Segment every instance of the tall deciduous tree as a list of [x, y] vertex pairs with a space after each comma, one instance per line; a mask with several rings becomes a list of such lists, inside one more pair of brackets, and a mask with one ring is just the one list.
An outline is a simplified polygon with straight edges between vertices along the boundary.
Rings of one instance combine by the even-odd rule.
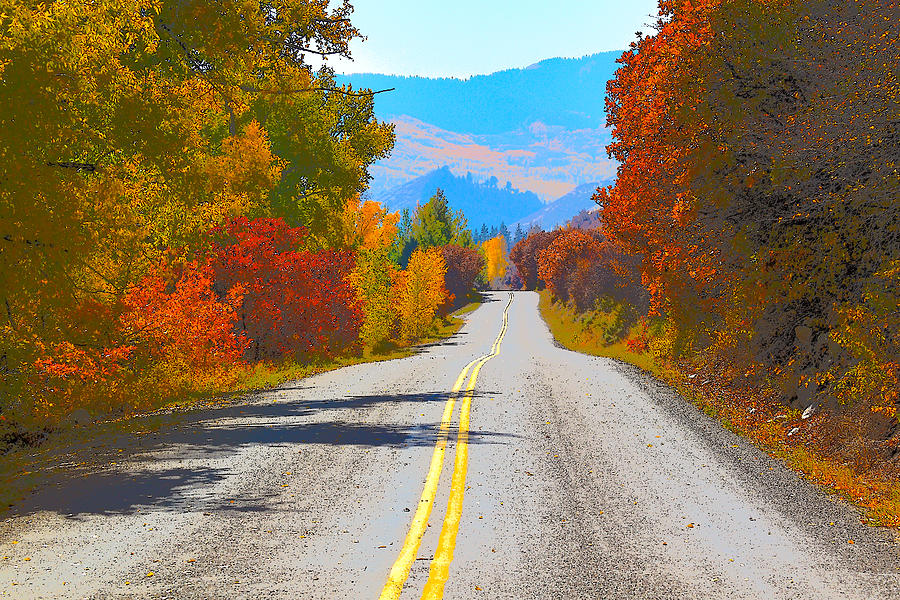
[[486, 279], [492, 285], [497, 285], [504, 276], [508, 265], [506, 245], [506, 238], [501, 235], [495, 237], [483, 242], [482, 247], [485, 256], [486, 270]]
[[[900, 215], [897, 202], [900, 106], [898, 8], [893, 2], [828, 0], [771, 2], [759, 0], [663, 1], [655, 35], [643, 37], [621, 58], [622, 67], [608, 86], [608, 116], [615, 140], [608, 150], [621, 161], [616, 185], [598, 192], [605, 233], [643, 257], [642, 272], [657, 309], [670, 317], [687, 339], [716, 340], [746, 366], [783, 383], [786, 398], [807, 406], [819, 390], [842, 390], [843, 381], [865, 363], [865, 372], [896, 372], [897, 344], [880, 345], [876, 322], [884, 324], [897, 340], [896, 322], [879, 308], [894, 287], [886, 282], [896, 276]], [[849, 386], [873, 403], [885, 386], [870, 377], [869, 384]], [[872, 345], [864, 350], [857, 343], [861, 322], [871, 323]], [[820, 401], [835, 403], [826, 392]]]
[[153, 271], [174, 272], [204, 244], [207, 230], [237, 215], [286, 217], [291, 225], [306, 225], [311, 234], [308, 244], [319, 247], [339, 243], [344, 202], [366, 186], [368, 164], [388, 151], [393, 140], [391, 128], [373, 119], [371, 92], [338, 87], [327, 69], [314, 73], [304, 58], [310, 54], [348, 54], [348, 43], [359, 34], [348, 20], [353, 7], [345, 1], [333, 7], [317, 0], [278, 0], [261, 4], [245, 0], [77, 1], [32, 2], [7, 0], [0, 11], [0, 192], [0, 376], [3, 380], [0, 409], [19, 397], [34, 365], [60, 344], [100, 350], [126, 342], [127, 333], [117, 329], [122, 297]]

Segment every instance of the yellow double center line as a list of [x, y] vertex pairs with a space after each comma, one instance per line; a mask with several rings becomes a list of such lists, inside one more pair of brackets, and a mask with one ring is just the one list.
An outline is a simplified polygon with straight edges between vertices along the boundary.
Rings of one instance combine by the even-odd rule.
[[461, 515], [468, 461], [468, 438], [471, 403], [479, 372], [485, 363], [498, 354], [508, 326], [508, 312], [513, 298], [511, 293], [503, 313], [501, 329], [489, 353], [468, 363], [457, 378], [444, 410], [437, 440], [421, 497], [403, 546], [380, 596], [381, 600], [398, 600], [419, 549], [435, 499], [445, 454], [449, 429], [456, 401], [467, 375], [471, 372], [465, 394], [461, 403], [454, 469], [447, 511], [422, 598], [441, 599], [453, 556]]

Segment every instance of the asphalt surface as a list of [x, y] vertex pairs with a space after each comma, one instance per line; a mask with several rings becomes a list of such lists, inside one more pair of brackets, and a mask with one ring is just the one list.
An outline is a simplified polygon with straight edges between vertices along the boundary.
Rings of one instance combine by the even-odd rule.
[[[557, 348], [539, 314], [534, 293], [515, 292], [499, 353], [483, 364], [472, 392], [467, 470], [461, 515], [443, 598], [761, 598], [900, 598], [900, 551], [895, 532], [862, 526], [857, 510], [809, 485], [635, 369]], [[163, 429], [123, 437], [97, 448], [91, 461], [62, 468], [0, 521], [0, 598], [379, 598], [417, 512], [450, 391], [467, 363], [492, 351], [509, 294], [495, 292], [456, 336], [407, 359], [354, 366], [312, 377], [254, 397], [244, 404], [183, 414]], [[419, 598], [427, 581], [450, 497], [461, 396], [457, 400], [432, 511], [400, 597]]]

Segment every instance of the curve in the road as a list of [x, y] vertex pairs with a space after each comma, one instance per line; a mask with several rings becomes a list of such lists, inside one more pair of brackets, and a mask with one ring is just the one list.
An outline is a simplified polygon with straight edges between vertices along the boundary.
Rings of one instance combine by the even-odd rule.
[[484, 364], [499, 353], [502, 342], [508, 328], [508, 313], [513, 297], [511, 293], [503, 314], [501, 330], [489, 355], [481, 359], [473, 370], [466, 393], [460, 408], [459, 427], [456, 449], [454, 472], [452, 478], [450, 497], [438, 544], [422, 596], [423, 600], [438, 600], [443, 597], [444, 587], [447, 581], [455, 547], [462, 510], [468, 464], [468, 434], [472, 398], [478, 375]]
[[468, 434], [471, 403], [479, 372], [485, 363], [498, 354], [508, 327], [508, 313], [514, 297], [510, 292], [509, 299], [502, 315], [502, 325], [489, 353], [473, 360], [465, 366], [454, 384], [443, 413], [439, 437], [436, 443], [420, 501], [403, 545], [380, 596], [380, 600], [395, 600], [399, 598], [419, 549], [435, 499], [442, 469], [449, 427], [456, 399], [470, 370], [471, 374], [461, 405], [453, 476], [447, 510], [436, 550], [422, 598], [436, 600], [441, 598], [448, 577], [461, 516], [468, 460]]

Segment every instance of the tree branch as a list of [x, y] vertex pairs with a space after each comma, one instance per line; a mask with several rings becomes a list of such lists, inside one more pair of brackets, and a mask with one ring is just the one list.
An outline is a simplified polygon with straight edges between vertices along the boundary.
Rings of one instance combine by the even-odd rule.
[[97, 166], [95, 163], [91, 163], [71, 162], [66, 161], [64, 162], [48, 162], [46, 166], [55, 166], [65, 168], [71, 168], [79, 171], [83, 171], [92, 172], [96, 171]]
[[336, 88], [319, 87], [299, 89], [273, 90], [266, 90], [247, 85], [240, 85], [240, 89], [247, 92], [276, 95], [284, 95], [298, 93], [306, 93], [322, 91], [325, 92], [332, 92], [353, 97], [365, 97], [387, 92], [393, 91], [397, 88], [390, 88], [376, 91], [360, 92], [351, 92]]

